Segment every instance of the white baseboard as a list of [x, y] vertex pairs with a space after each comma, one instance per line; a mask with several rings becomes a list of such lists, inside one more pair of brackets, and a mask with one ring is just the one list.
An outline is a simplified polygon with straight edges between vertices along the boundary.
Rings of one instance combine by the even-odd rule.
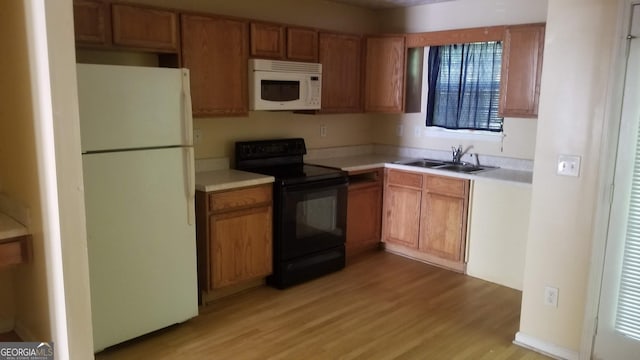
[[579, 359], [579, 353], [539, 339], [522, 333], [523, 332], [517, 332], [513, 344], [538, 352], [556, 359], [577, 360]]

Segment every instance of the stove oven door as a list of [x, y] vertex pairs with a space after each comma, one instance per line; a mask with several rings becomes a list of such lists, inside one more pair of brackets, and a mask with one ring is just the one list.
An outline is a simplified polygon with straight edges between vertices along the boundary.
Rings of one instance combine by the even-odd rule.
[[288, 260], [337, 247], [344, 246], [346, 234], [347, 184], [345, 179], [341, 178], [311, 183], [283, 186], [281, 196], [281, 207], [279, 232], [276, 236], [275, 245], [276, 256], [283, 260]]

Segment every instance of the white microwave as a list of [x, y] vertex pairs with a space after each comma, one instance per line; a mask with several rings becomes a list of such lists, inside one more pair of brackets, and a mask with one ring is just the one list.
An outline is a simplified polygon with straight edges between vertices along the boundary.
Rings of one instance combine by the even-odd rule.
[[311, 110], [320, 109], [321, 104], [322, 65], [318, 63], [311, 63], [271, 60], [258, 59], [249, 59], [249, 100], [250, 110]]

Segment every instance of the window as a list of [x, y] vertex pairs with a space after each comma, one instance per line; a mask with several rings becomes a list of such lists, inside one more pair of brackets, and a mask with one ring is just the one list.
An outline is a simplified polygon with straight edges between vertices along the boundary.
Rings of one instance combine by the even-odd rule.
[[498, 115], [501, 64], [502, 56], [502, 41], [448, 45], [431, 47], [429, 51], [427, 118], [426, 125], [441, 127], [449, 129], [465, 129], [501, 132], [503, 121]]

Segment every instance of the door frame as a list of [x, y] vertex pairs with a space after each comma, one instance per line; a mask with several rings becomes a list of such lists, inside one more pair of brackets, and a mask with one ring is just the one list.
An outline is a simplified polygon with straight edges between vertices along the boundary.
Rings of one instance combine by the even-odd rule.
[[590, 360], [593, 352], [602, 285], [609, 225], [613, 195], [613, 188], [623, 104], [623, 97], [626, 73], [626, 63], [629, 44], [626, 38], [630, 27], [632, 10], [632, 6], [640, 4], [640, 0], [619, 0], [618, 9], [618, 18], [614, 49], [609, 75], [610, 81], [607, 93], [606, 112], [608, 119], [602, 129], [602, 154], [600, 160], [598, 186], [598, 202], [596, 210], [591, 253], [591, 263], [588, 280], [587, 298], [583, 320], [583, 325], [580, 352], [580, 359]]

